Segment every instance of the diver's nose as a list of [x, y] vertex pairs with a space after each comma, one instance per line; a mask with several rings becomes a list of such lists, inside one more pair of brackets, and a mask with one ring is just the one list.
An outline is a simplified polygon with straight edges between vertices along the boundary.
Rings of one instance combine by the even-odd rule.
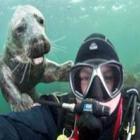
[[88, 96], [88, 98], [93, 98], [97, 100], [101, 100], [103, 97], [102, 84], [100, 78], [97, 76], [95, 76], [93, 80], [89, 89]]

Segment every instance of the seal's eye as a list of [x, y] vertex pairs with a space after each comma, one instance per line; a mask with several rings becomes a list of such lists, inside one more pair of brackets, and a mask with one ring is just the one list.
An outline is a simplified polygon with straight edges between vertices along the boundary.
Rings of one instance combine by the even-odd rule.
[[42, 25], [44, 25], [44, 20], [42, 18], [38, 18], [38, 22]]
[[44, 24], [44, 20], [41, 16], [40, 18], [37, 14], [34, 14], [34, 16], [39, 24], [43, 26]]
[[25, 32], [26, 28], [26, 24], [21, 24], [23, 25], [19, 25], [15, 30], [17, 34], [18, 35], [19, 35]]

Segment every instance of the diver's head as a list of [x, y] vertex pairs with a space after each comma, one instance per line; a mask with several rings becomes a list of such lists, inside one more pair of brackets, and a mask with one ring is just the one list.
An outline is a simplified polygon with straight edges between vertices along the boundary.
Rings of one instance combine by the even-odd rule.
[[[70, 84], [73, 92], [77, 99], [81, 100], [87, 98], [93, 98], [98, 101], [104, 104], [108, 103], [108, 106], [110, 106], [113, 100], [117, 104], [118, 104], [120, 97], [120, 91], [123, 81], [123, 75], [122, 66], [119, 61], [119, 59], [112, 44], [104, 35], [95, 33], [97, 34], [92, 34], [85, 39], [80, 48], [77, 54], [75, 61], [75, 66], [71, 69], [70, 76]], [[111, 112], [115, 110], [113, 108], [113, 110]]]

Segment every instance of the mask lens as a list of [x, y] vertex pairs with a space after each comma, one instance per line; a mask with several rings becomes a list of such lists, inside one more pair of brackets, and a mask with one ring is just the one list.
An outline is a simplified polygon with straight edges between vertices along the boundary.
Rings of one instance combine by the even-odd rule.
[[74, 91], [74, 93], [79, 94], [77, 95], [83, 97], [86, 96], [88, 87], [91, 79], [93, 68], [89, 66], [78, 66], [74, 68], [71, 72], [71, 84]]
[[116, 92], [120, 89], [122, 82], [122, 76], [121, 67], [119, 65], [115, 64], [105, 64], [101, 66], [101, 71], [103, 79], [103, 83], [105, 88], [109, 93], [110, 96], [114, 96]]
[[[100, 89], [104, 94], [104, 96], [106, 99], [111, 98], [113, 98], [118, 95], [120, 89], [122, 85], [123, 80], [123, 76], [122, 67], [119, 63], [114, 62], [110, 61], [112, 62], [104, 63], [92, 63], [88, 65], [89, 64], [81, 64], [77, 65], [71, 69], [70, 76], [70, 82], [72, 90], [75, 95], [81, 99], [87, 97], [94, 91], [94, 93], [98, 93], [99, 90], [97, 91], [96, 89]], [[93, 90], [92, 88], [97, 88], [95, 89]]]

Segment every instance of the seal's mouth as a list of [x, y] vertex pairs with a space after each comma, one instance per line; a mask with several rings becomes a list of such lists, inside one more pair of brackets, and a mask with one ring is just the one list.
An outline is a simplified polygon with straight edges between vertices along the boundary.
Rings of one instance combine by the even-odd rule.
[[42, 56], [43, 57], [33, 58], [32, 60], [33, 64], [38, 65], [42, 63], [43, 63], [44, 57]]
[[49, 41], [43, 38], [44, 37], [40, 38], [39, 37], [37, 38], [32, 39], [29, 46], [27, 52], [28, 50], [28, 57], [32, 59], [34, 64], [37, 64], [42, 63], [44, 55], [48, 53], [49, 53], [50, 49], [50, 45]]

